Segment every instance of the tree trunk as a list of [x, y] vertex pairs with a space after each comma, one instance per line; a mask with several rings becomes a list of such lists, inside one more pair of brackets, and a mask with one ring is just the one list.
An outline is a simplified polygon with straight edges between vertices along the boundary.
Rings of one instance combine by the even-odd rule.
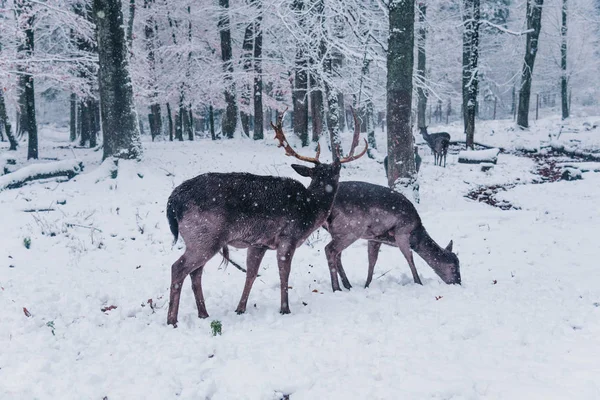
[[254, 127], [253, 138], [256, 140], [261, 140], [264, 136], [263, 127], [264, 125], [262, 91], [263, 91], [262, 68], [262, 42], [263, 38], [262, 25], [262, 0], [253, 0], [257, 4], [258, 16], [254, 23], [255, 25], [254, 29], [255, 35], [253, 52], [254, 60], [254, 94], [253, 98], [254, 102]]
[[102, 125], [104, 138], [103, 147], [104, 153], [102, 158], [114, 157], [130, 159], [140, 158], [142, 153], [139, 128], [134, 107], [132, 86], [129, 71], [125, 34], [123, 27], [123, 18], [120, 0], [93, 0], [94, 15], [96, 20], [99, 56], [99, 81]]
[[569, 117], [570, 114], [568, 96], [568, 87], [567, 64], [567, 0], [563, 0], [562, 7], [561, 42], [561, 69], [562, 73], [561, 78], [561, 95], [562, 117], [563, 120]]
[[170, 104], [168, 103], [166, 103], [167, 111], [168, 126], [169, 132], [169, 141], [173, 141], [174, 139], [174, 131], [172, 114]]
[[377, 149], [377, 145], [375, 136], [374, 121], [374, 109], [372, 101], [370, 99], [366, 101], [366, 127], [367, 137], [369, 148], [373, 149]]
[[229, 0], [219, 0], [219, 4], [222, 9], [222, 15], [218, 22], [218, 27], [220, 34], [221, 53], [225, 75], [224, 80], [225, 87], [224, 96], [225, 94], [226, 108], [222, 123], [222, 131], [226, 138], [233, 138], [237, 124], [237, 117], [238, 109], [236, 99], [236, 93], [235, 84], [233, 80], [233, 73], [232, 48], [230, 27], [229, 14]]
[[[20, 66], [18, 84], [20, 92], [19, 99], [19, 109], [18, 136], [28, 135], [28, 159], [38, 159], [38, 140], [36, 116], [34, 80], [33, 75], [29, 73], [27, 66]], [[34, 49], [34, 18], [31, 3], [26, 0], [16, 0], [15, 6], [19, 29], [23, 34], [18, 47], [18, 58], [21, 60], [27, 60], [33, 55]]]
[[312, 0], [311, 7], [313, 15], [312, 20], [314, 21], [313, 36], [314, 40], [311, 43], [311, 48], [318, 48], [316, 58], [313, 50], [309, 59], [310, 74], [309, 72], [310, 96], [310, 111], [312, 118], [312, 141], [317, 142], [322, 135], [324, 123], [324, 105], [323, 92], [322, 69], [318, 67], [323, 61], [326, 51], [326, 45], [323, 34], [324, 18], [324, 0]]
[[[150, 79], [149, 81], [151, 88], [150, 100], [151, 98], [150, 113], [148, 116], [152, 141], [162, 133], [162, 122], [160, 102], [158, 102], [158, 94], [156, 70], [156, 59], [155, 52], [156, 46], [155, 37], [156, 33], [155, 29], [156, 23], [153, 16], [151, 14], [147, 19], [144, 28], [144, 32], [146, 41], [147, 57], [150, 74]], [[153, 0], [144, 0], [144, 8], [149, 8]]]
[[527, 30], [533, 30], [526, 35], [526, 49], [522, 71], [521, 82], [521, 87], [519, 91], [519, 99], [517, 123], [520, 127], [525, 128], [529, 127], [528, 119], [531, 93], [532, 78], [535, 60], [538, 49], [538, 42], [541, 26], [543, 0], [527, 0]]
[[0, 88], [0, 130], [3, 127], [10, 145], [9, 150], [13, 151], [17, 149], [18, 143], [15, 137], [12, 132], [12, 128], [7, 113], [3, 92]]
[[77, 113], [78, 112], [77, 105], [77, 97], [75, 93], [71, 93], [70, 98], [70, 141], [73, 142], [77, 139]]
[[249, 137], [250, 135], [250, 122], [251, 116], [249, 112], [250, 106], [250, 102], [251, 90], [249, 82], [250, 71], [253, 69], [253, 50], [254, 22], [250, 22], [246, 27], [242, 47], [243, 69], [246, 80], [242, 87], [241, 94], [241, 98], [240, 117], [242, 125], [242, 129], [244, 134]]
[[388, 141], [388, 185], [394, 190], [401, 192], [407, 197], [411, 194], [418, 203], [418, 186], [416, 178], [413, 144], [413, 137], [410, 123], [411, 117], [412, 89], [412, 81], [414, 65], [414, 1], [405, 0], [390, 2], [389, 13], [389, 32], [387, 63], [387, 119]]
[[98, 135], [100, 131], [100, 120], [98, 116], [100, 112], [98, 112], [100, 107], [99, 102], [95, 99], [89, 99], [90, 117], [90, 121], [91, 129], [90, 127], [89, 147], [94, 149], [97, 145], [97, 141]]
[[209, 127], [212, 141], [217, 139], [215, 131], [214, 118], [214, 109], [212, 105], [210, 105], [209, 108]]
[[[309, 141], [308, 134], [308, 75], [307, 71], [308, 63], [307, 54], [304, 41], [296, 40], [296, 49], [294, 75], [294, 82], [292, 95], [293, 107], [293, 129], [295, 134], [300, 138], [302, 146], [308, 146]], [[298, 20], [299, 29], [304, 32], [306, 23], [305, 19], [304, 0], [294, 0], [292, 6]]]
[[132, 50], [133, 33], [133, 29], [136, 5], [135, 4], [135, 0], [130, 0], [129, 9], [129, 17], [127, 29], [127, 44], [130, 54], [133, 54]]
[[426, 68], [426, 34], [427, 30], [426, 25], [426, 13], [427, 5], [423, 2], [419, 2], [419, 27], [417, 43], [418, 52], [417, 69], [417, 76], [419, 81], [419, 85], [417, 89], [418, 102], [417, 109], [417, 124], [419, 128], [426, 127], [427, 94], [424, 87]]
[[463, 58], [462, 63], [463, 67], [462, 76], [462, 90], [464, 129], [466, 137], [466, 147], [473, 149], [474, 145], [475, 118], [477, 108], [478, 82], [479, 38], [480, 18], [480, 0], [465, 0], [464, 7]]
[[80, 126], [80, 146], [82, 147], [86, 146], [89, 142], [91, 135], [92, 125], [92, 121], [90, 117], [92, 116], [92, 111], [89, 107], [89, 100], [81, 100], [79, 103], [79, 118], [78, 118]]

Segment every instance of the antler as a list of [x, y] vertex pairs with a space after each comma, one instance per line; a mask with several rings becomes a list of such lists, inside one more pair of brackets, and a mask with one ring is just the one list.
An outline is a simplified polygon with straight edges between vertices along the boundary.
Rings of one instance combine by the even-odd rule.
[[366, 139], [364, 139], [365, 147], [361, 153], [354, 155], [354, 152], [359, 142], [360, 132], [360, 123], [354, 108], [351, 107], [352, 112], [355, 124], [354, 134], [349, 154], [345, 157], [340, 159], [340, 163], [346, 163], [357, 159], [363, 156], [367, 152], [368, 148], [368, 143]]
[[279, 142], [278, 147], [284, 147], [287, 156], [293, 156], [298, 159], [303, 161], [310, 162], [316, 164], [320, 164], [319, 158], [320, 154], [320, 144], [318, 144], [315, 157], [309, 157], [300, 155], [294, 151], [292, 147], [289, 144], [283, 132], [282, 121], [284, 116], [287, 111], [287, 107], [286, 110], [278, 117], [276, 125], [271, 122], [271, 126], [272, 126], [275, 132], [275, 137]]

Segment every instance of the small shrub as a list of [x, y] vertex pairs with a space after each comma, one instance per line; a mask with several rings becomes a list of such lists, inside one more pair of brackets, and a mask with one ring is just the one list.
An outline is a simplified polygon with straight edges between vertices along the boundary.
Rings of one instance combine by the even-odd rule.
[[46, 326], [48, 326], [51, 330], [53, 336], [55, 336], [55, 330], [54, 321], [50, 321], [48, 322], [47, 322]]
[[222, 333], [222, 325], [221, 321], [217, 320], [213, 320], [210, 325], [212, 330], [213, 336], [221, 335]]
[[29, 237], [25, 237], [23, 240], [23, 244], [26, 249], [30, 249], [31, 245], [31, 238]]

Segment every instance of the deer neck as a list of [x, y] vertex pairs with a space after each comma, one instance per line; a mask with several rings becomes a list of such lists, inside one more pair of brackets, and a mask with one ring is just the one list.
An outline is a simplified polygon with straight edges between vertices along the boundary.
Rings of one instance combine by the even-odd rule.
[[322, 180], [313, 180], [308, 188], [311, 204], [311, 209], [315, 210], [317, 223], [320, 224], [325, 221], [325, 220], [331, 212], [339, 184], [337, 180], [324, 181]]
[[420, 228], [423, 230], [419, 234], [416, 243], [413, 244], [413, 250], [431, 266], [440, 265], [441, 261], [445, 261], [448, 257], [448, 252], [437, 244], [427, 233], [424, 228]]

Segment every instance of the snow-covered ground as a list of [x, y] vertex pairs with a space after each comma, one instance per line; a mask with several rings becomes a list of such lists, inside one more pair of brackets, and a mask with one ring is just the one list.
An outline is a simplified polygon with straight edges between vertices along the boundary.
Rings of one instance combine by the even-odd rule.
[[[396, 248], [383, 247], [371, 287], [362, 289], [367, 273], [367, 242], [358, 242], [343, 254], [344, 266], [354, 287], [351, 291], [332, 293], [323, 249], [329, 235], [321, 229], [295, 253], [290, 280], [290, 315], [279, 316], [279, 280], [274, 252], [268, 252], [250, 297], [248, 312], [240, 317], [234, 313], [246, 277], [232, 266], [222, 269], [216, 256], [205, 269], [203, 284], [210, 319], [198, 320], [189, 280], [183, 290], [177, 330], [165, 325], [171, 265], [184, 250], [181, 240], [174, 248], [165, 215], [165, 201], [173, 188], [187, 178], [209, 171], [244, 171], [301, 178], [288, 166], [291, 162], [272, 140], [253, 142], [248, 140], [146, 143], [143, 162], [120, 161], [117, 179], [110, 179], [111, 164], [99, 165], [101, 152], [66, 148], [67, 131], [44, 130], [40, 155], [61, 160], [81, 159], [86, 171], [69, 182], [43, 181], [0, 194], [0, 399], [281, 399], [285, 394], [295, 399], [600, 399], [600, 253], [597, 236], [600, 219], [600, 174], [586, 171], [580, 181], [518, 186], [499, 195], [522, 209], [503, 211], [463, 197], [476, 186], [532, 181], [534, 160], [501, 153], [493, 169], [483, 173], [478, 165], [457, 164], [457, 154], [448, 154], [448, 168], [433, 167], [433, 155], [424, 151], [420, 175], [421, 202], [417, 207], [427, 229], [440, 246], [452, 239], [461, 262], [462, 286], [446, 286], [418, 256], [416, 261], [424, 286], [414, 284], [405, 260]], [[559, 131], [559, 120], [542, 120], [529, 132], [514, 131], [511, 123], [485, 123], [478, 126], [477, 141], [506, 148], [535, 147]], [[343, 168], [341, 180], [362, 180], [385, 185], [383, 166], [366, 157]], [[571, 121], [580, 132], [563, 132], [559, 139], [588, 150], [600, 147], [600, 128], [585, 131], [582, 124], [590, 118]], [[211, 336], [211, 320], [222, 321], [222, 336]], [[245, 251], [232, 249], [232, 258], [242, 263]], [[47, 212], [25, 213], [36, 208], [55, 209]], [[459, 138], [454, 126], [444, 128]]]

